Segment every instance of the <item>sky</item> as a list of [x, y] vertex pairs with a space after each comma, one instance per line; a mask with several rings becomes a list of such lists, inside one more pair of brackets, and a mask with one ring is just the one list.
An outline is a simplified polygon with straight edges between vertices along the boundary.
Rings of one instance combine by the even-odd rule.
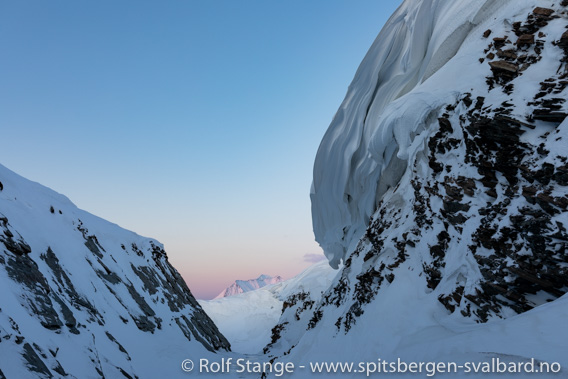
[[173, 265], [178, 269], [197, 298], [212, 298], [237, 279], [251, 279], [263, 274], [292, 277], [323, 256], [312, 232], [309, 195], [314, 158], [323, 135], [345, 95], [358, 66], [380, 30], [402, 0], [299, 0], [277, 1], [258, 0], [84, 1], [58, 0], [9, 0], [0, 2], [0, 163], [21, 175], [63, 193], [82, 209], [163, 243]]

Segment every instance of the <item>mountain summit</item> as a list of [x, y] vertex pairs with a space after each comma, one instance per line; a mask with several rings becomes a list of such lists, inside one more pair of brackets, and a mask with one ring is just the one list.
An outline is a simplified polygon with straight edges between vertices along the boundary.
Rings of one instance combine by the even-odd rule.
[[283, 281], [282, 277], [278, 276], [273, 277], [271, 276], [262, 274], [258, 278], [254, 279], [244, 280], [237, 280], [231, 285], [221, 292], [215, 299], [232, 296], [243, 293], [255, 290], [263, 287], [269, 285], [278, 283]]

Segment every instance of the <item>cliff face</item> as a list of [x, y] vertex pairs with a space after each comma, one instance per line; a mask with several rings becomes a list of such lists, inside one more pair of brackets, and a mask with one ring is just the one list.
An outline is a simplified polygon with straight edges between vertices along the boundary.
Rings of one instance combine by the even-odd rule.
[[179, 374], [181, 361], [193, 353], [205, 356], [230, 349], [229, 344], [193, 297], [180, 275], [170, 264], [161, 244], [154, 240], [142, 237], [78, 209], [66, 198], [38, 184], [29, 181], [0, 166], [0, 285], [2, 289], [0, 311], [0, 378], [53, 377], [157, 377], [168, 373]]
[[[334, 343], [342, 357], [365, 358], [385, 357], [439, 358], [453, 350], [479, 358], [482, 351], [522, 357], [541, 355], [543, 359], [560, 356], [549, 347], [567, 336], [555, 323], [538, 327], [541, 337], [505, 325], [496, 330], [492, 324], [519, 314], [531, 325], [545, 312], [556, 321], [567, 314], [564, 294], [568, 291], [568, 212], [568, 108], [566, 104], [568, 80], [568, 2], [539, 1], [537, 8], [531, 1], [422, 1], [405, 1], [387, 23], [363, 61], [338, 112], [323, 139], [315, 162], [312, 201], [315, 234], [332, 265], [345, 262], [340, 274], [320, 302], [305, 303], [298, 299], [284, 312], [267, 352], [284, 360], [326, 358], [317, 350]], [[531, 338], [547, 343], [532, 345]], [[507, 339], [508, 343], [497, 344], [498, 338]], [[302, 322], [290, 322], [297, 315]], [[467, 347], [459, 340], [472, 342]]]

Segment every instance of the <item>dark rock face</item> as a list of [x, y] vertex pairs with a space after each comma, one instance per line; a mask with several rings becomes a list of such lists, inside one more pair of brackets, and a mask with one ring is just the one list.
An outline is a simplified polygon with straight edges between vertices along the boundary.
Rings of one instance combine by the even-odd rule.
[[7, 217], [6, 217], [0, 213], [0, 242], [4, 244], [5, 248], [12, 253], [18, 256], [22, 256], [30, 253], [31, 249], [29, 245], [23, 241], [22, 237], [10, 227]]
[[565, 51], [568, 47], [568, 31], [567, 31], [563, 33], [558, 43], [558, 46], [562, 47]]
[[[496, 116], [488, 120], [476, 112], [470, 112], [463, 126], [468, 134], [467, 154], [471, 163], [477, 168], [488, 195], [502, 200], [480, 208], [478, 212], [483, 216], [480, 226], [473, 236], [473, 244], [469, 246], [480, 267], [484, 280], [475, 294], [470, 294], [465, 298], [473, 304], [462, 311], [467, 316], [475, 304], [473, 314], [481, 321], [486, 321], [492, 315], [500, 315], [501, 307], [510, 307], [520, 313], [539, 305], [530, 301], [531, 295], [547, 293], [550, 300], [563, 295], [568, 287], [564, 265], [567, 260], [564, 243], [558, 243], [558, 238], [565, 241], [568, 237], [562, 222], [553, 220], [552, 216], [565, 211], [567, 198], [541, 195], [560, 183], [551, 183], [555, 166], [548, 164], [544, 170], [538, 168], [538, 147], [521, 142], [520, 137], [526, 129], [522, 122]], [[511, 208], [511, 202], [523, 196], [528, 204]], [[454, 294], [449, 294], [440, 300], [453, 312], [455, 304], [448, 304], [447, 299]], [[519, 188], [527, 188], [520, 196]], [[540, 182], [537, 189], [530, 185]], [[499, 173], [506, 181], [498, 180]], [[509, 220], [506, 227], [503, 220]], [[559, 158], [558, 165], [563, 161]]]
[[50, 289], [45, 278], [42, 275], [34, 261], [27, 257], [18, 259], [9, 257], [6, 263], [6, 270], [10, 278], [24, 286], [30, 292], [25, 297], [28, 310], [33, 314], [38, 316], [42, 325], [46, 328], [54, 330], [59, 329], [63, 325], [53, 307], [53, 304], [49, 295]]
[[29, 343], [24, 343], [23, 348], [24, 352], [23, 357], [27, 363], [29, 370], [38, 374], [38, 376], [43, 377], [53, 378], [54, 376], [49, 369], [41, 359], [39, 356]]
[[[492, 71], [493, 75], [486, 79], [490, 89], [496, 84], [502, 85], [506, 94], [511, 94], [512, 88], [507, 84], [532, 65], [542, 59], [541, 53], [544, 47], [544, 40], [545, 34], [540, 30], [545, 26], [553, 19], [559, 17], [552, 9], [537, 7], [528, 16], [526, 20], [514, 22], [512, 32], [516, 35], [516, 40], [511, 41], [508, 36], [494, 38], [492, 42], [485, 51], [486, 57], [481, 60], [482, 63], [486, 58]], [[500, 60], [492, 60], [496, 57], [500, 58]]]
[[[299, 292], [288, 297], [283, 303], [282, 314], [285, 315], [293, 315], [292, 319], [298, 324], [290, 325], [290, 322], [286, 321], [281, 322], [273, 327], [271, 331], [271, 341], [263, 350], [264, 354], [269, 354], [273, 349], [278, 348], [282, 349], [280, 341], [281, 336], [289, 326], [298, 327], [299, 323], [302, 328], [310, 329], [314, 327], [319, 320], [320, 314], [311, 312], [316, 303], [307, 292]], [[284, 348], [289, 351], [292, 347], [289, 346]]]
[[[496, 77], [505, 82], [507, 82], [515, 78], [519, 71], [519, 66], [513, 63], [502, 60], [498, 61], [490, 61], [489, 64]], [[502, 53], [498, 55], [504, 56]]]

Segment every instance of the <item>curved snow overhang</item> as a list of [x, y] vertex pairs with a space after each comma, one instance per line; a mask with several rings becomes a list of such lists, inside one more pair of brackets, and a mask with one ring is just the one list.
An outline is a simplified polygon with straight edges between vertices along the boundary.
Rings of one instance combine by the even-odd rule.
[[454, 57], [473, 28], [505, 4], [508, 0], [465, 1], [425, 0], [406, 0], [388, 20], [359, 67], [345, 98], [323, 138], [316, 156], [311, 194], [313, 227], [315, 236], [332, 266], [336, 267], [363, 234], [380, 198], [391, 187], [395, 187], [407, 168], [409, 149], [415, 143], [415, 136], [431, 123], [429, 118], [435, 117], [435, 111], [456, 95], [450, 91], [435, 94], [418, 92], [420, 85]]

